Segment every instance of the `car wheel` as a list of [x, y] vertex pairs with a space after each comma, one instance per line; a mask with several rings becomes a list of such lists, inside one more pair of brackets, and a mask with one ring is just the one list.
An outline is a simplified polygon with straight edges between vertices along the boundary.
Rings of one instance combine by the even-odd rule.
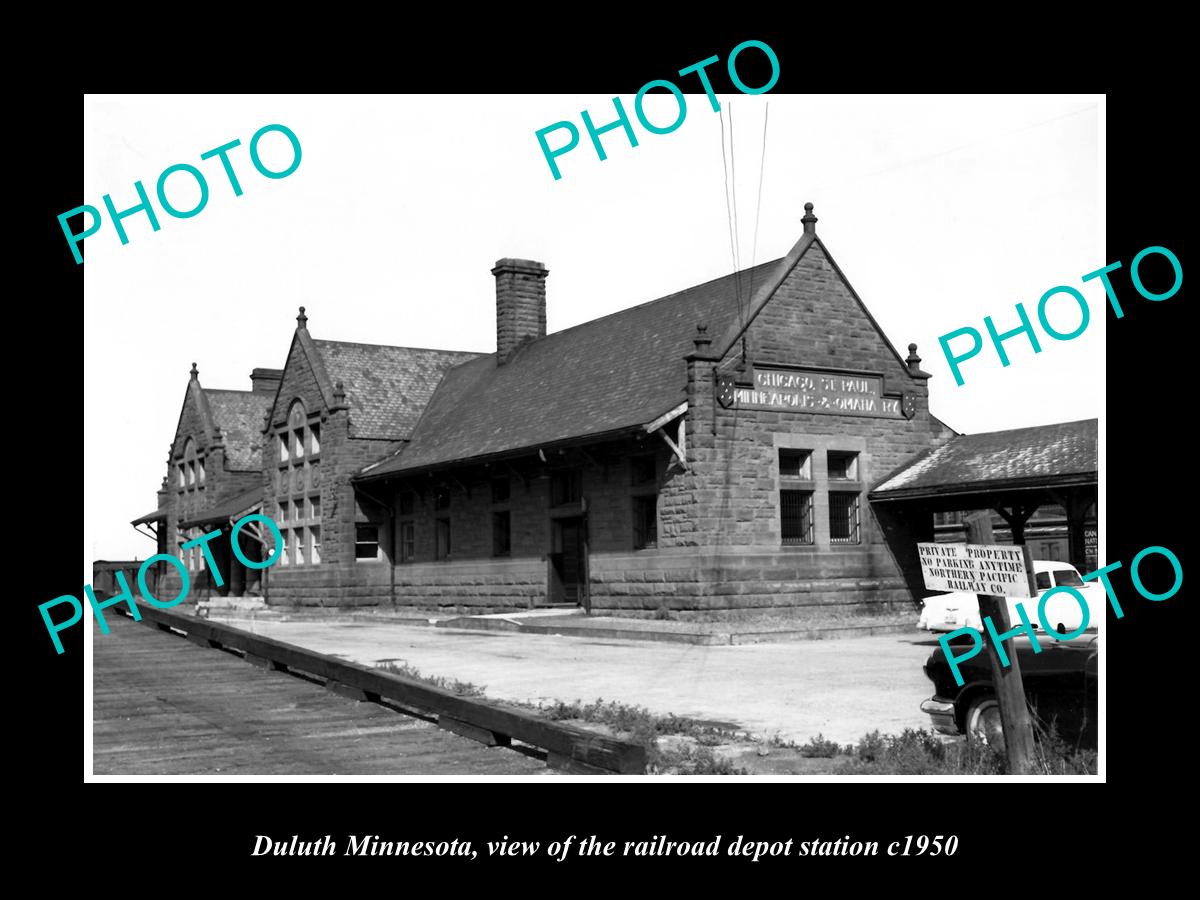
[[969, 741], [982, 744], [1000, 750], [1004, 750], [1004, 738], [998, 700], [993, 694], [983, 694], [974, 698], [968, 708], [964, 721], [965, 726], [964, 730]]

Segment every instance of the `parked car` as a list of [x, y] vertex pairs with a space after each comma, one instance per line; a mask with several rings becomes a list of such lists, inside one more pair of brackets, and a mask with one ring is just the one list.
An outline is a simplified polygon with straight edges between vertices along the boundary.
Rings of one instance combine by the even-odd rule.
[[[1042, 652], [1034, 654], [1030, 638], [1021, 635], [1013, 639], [1027, 702], [1035, 721], [1047, 729], [1052, 723], [1058, 734], [1070, 743], [1095, 748], [1097, 743], [1098, 677], [1098, 635], [1086, 633], [1080, 637], [1065, 641], [1041, 642]], [[959, 664], [963, 685], [957, 685], [944, 652], [940, 646], [928, 657], [923, 670], [934, 686], [935, 695], [921, 704], [922, 711], [928, 714], [936, 731], [952, 735], [965, 734], [968, 739], [1003, 748], [1003, 736], [998, 701], [994, 690], [990, 659], [986, 650]]]
[[[1042, 631], [1038, 611], [1039, 597], [1054, 586], [1070, 586], [1085, 597], [1089, 613], [1088, 630], [1097, 630], [1105, 615], [1107, 599], [1103, 586], [1095, 582], [1084, 582], [1076, 568], [1066, 562], [1033, 560], [1037, 595], [1032, 598], [1007, 598], [1010, 620], [1015, 626], [1021, 622], [1015, 606], [1021, 602], [1032, 625]], [[950, 592], [924, 598], [917, 628], [934, 632], [948, 632], [967, 626], [982, 632], [984, 628], [976, 594], [965, 592]], [[1046, 603], [1046, 620], [1060, 633], [1070, 633], [1080, 626], [1084, 614], [1075, 598], [1064, 592], [1052, 596]]]

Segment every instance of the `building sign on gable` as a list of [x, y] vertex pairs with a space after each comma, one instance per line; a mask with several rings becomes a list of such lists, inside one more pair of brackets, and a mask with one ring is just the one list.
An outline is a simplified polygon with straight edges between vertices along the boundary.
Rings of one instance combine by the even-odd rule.
[[754, 367], [752, 388], [734, 387], [731, 376], [728, 383], [722, 385], [718, 396], [723, 405], [749, 409], [777, 410], [891, 418], [911, 418], [916, 411], [911, 396], [884, 397], [881, 376], [849, 374], [815, 370], [799, 369], [788, 370]]

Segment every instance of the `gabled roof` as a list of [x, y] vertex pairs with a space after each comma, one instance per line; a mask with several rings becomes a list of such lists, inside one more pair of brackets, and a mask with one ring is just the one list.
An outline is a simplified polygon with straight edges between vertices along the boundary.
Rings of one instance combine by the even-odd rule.
[[350, 410], [351, 433], [354, 437], [399, 440], [410, 436], [425, 406], [447, 369], [476, 358], [476, 353], [354, 343], [313, 339], [311, 343], [320, 356], [332, 388], [339, 382], [343, 383]]
[[193, 363], [190, 377], [176, 427], [175, 441], [180, 440], [185, 414], [189, 401], [194, 405], [201, 422], [205, 447], [211, 447], [216, 440], [216, 429], [220, 429], [225, 455], [225, 469], [232, 471], [258, 471], [261, 467], [260, 454], [264, 417], [271, 404], [272, 397], [269, 393], [204, 388], [199, 382], [197, 364]]
[[1096, 483], [1098, 474], [1097, 456], [1098, 420], [1086, 420], [954, 437], [940, 446], [927, 451], [891, 475], [870, 492], [871, 500], [908, 499], [1024, 487], [1045, 487]]
[[219, 427], [222, 434], [225, 452], [225, 468], [232, 471], [256, 471], [261, 469], [260, 455], [264, 417], [272, 399], [270, 394], [203, 388], [212, 423]]
[[535, 448], [561, 441], [602, 435], [642, 426], [679, 405], [686, 397], [686, 355], [695, 351], [696, 324], [706, 323], [709, 335], [720, 335], [736, 325], [735, 281], [748, 299], [752, 283], [758, 286], [781, 261], [776, 260], [531, 341], [519, 347], [504, 365], [497, 365], [496, 354], [481, 356], [447, 371], [411, 435], [411, 442], [396, 454], [363, 469], [363, 477], [370, 478], [446, 464], [465, 459]]

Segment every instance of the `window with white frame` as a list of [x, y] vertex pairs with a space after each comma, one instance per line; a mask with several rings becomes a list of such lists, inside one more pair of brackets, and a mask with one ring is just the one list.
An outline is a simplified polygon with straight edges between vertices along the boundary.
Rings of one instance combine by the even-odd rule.
[[188, 564], [188, 569], [193, 571], [197, 568], [188, 560], [195, 555], [199, 548], [183, 549], [182, 545], [200, 533], [192, 534], [192, 529], [178, 528], [178, 523], [189, 520], [203, 510], [204, 493], [204, 458], [193, 439], [189, 437], [185, 441], [182, 452], [176, 463], [177, 481], [176, 521], [177, 525], [177, 540], [179, 547], [179, 557]]
[[287, 419], [275, 434], [279, 457], [275, 474], [276, 518], [283, 536], [283, 551], [279, 561], [281, 565], [313, 565], [321, 563], [321, 484], [319, 415], [310, 415], [301, 400], [296, 399], [289, 408]]

